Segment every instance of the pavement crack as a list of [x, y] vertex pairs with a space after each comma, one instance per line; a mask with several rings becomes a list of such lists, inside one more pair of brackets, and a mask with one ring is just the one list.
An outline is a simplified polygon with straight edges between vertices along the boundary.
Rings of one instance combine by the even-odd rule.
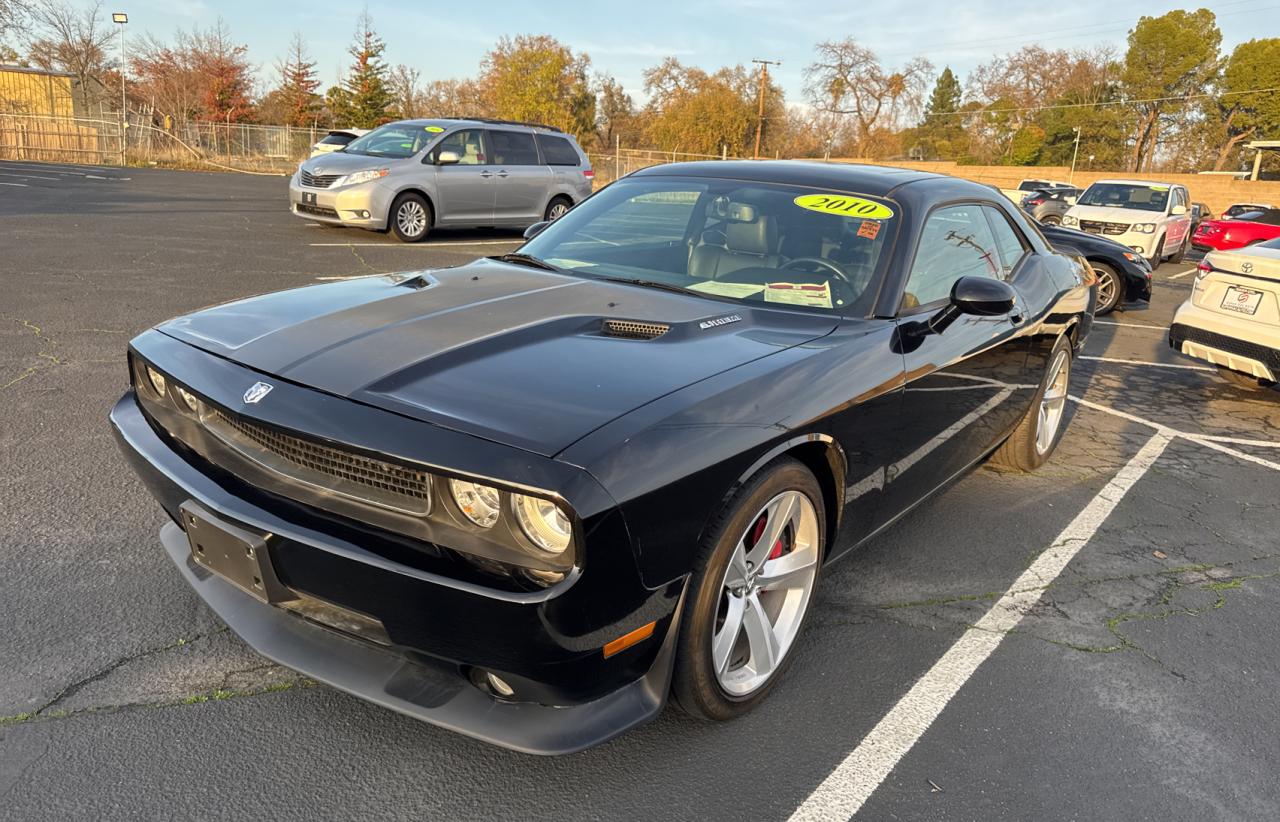
[[9, 380], [0, 386], [0, 390], [7, 389], [46, 368], [59, 365], [65, 365], [66, 361], [53, 354], [53, 349], [59, 345], [58, 341], [46, 335], [41, 327], [24, 318], [4, 317], [9, 321], [19, 323], [43, 343], [42, 349], [36, 353], [36, 357], [44, 361], [25, 368], [23, 372]]

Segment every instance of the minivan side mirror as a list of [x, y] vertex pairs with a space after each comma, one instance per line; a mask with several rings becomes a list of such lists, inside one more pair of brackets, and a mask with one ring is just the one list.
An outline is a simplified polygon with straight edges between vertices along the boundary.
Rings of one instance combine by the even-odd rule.
[[438, 165], [443, 165], [456, 164], [460, 162], [461, 157], [456, 151], [448, 150], [441, 150], [436, 154], [435, 163]]
[[551, 221], [541, 221], [531, 225], [522, 233], [525, 240], [531, 239], [543, 231], [546, 227], [550, 225]]
[[1174, 205], [1171, 210], [1171, 214], [1174, 216], [1181, 216], [1187, 214], [1187, 207], [1180, 205]]

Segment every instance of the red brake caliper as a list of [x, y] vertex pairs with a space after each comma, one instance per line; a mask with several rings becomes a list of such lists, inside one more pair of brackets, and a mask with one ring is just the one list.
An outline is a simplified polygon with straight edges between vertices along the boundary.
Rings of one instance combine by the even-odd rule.
[[[767, 524], [767, 517], [763, 514], [757, 521], [753, 528], [751, 541], [753, 546], [759, 541], [763, 534]], [[783, 554], [783, 540], [781, 534], [771, 550], [766, 561], [778, 558]]]

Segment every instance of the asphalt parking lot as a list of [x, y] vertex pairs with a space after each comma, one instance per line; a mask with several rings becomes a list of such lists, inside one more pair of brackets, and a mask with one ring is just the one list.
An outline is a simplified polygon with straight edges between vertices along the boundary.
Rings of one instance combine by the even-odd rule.
[[1070, 427], [1053, 461], [1034, 476], [977, 469], [851, 558], [829, 569], [788, 675], [759, 711], [733, 723], [707, 726], [669, 709], [658, 721], [597, 749], [553, 760], [510, 753], [414, 721], [308, 681], [254, 654], [212, 616], [164, 557], [156, 535], [164, 517], [118, 455], [105, 416], [127, 383], [123, 352], [129, 337], [173, 315], [243, 296], [325, 280], [455, 264], [518, 246], [513, 232], [440, 232], [422, 246], [404, 246], [383, 235], [317, 227], [287, 214], [283, 178], [0, 162], [0, 422], [0, 818], [731, 818], [990, 819], [1280, 819], [1280, 697], [1280, 542], [1280, 391], [1246, 392], [1166, 347], [1164, 329], [1190, 288], [1194, 261], [1159, 268], [1153, 301], [1100, 320], [1073, 375]]

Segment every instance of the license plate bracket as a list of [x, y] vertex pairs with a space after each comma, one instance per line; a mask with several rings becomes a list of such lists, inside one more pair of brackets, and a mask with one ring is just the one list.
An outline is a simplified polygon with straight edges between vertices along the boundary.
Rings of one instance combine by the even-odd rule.
[[1222, 309], [1246, 315], [1255, 315], [1259, 307], [1263, 291], [1237, 286], [1229, 286], [1220, 305]]
[[316, 193], [303, 191], [302, 194], [302, 200], [304, 204], [313, 206], [317, 205], [317, 197]]
[[270, 604], [298, 598], [277, 578], [271, 559], [269, 545], [273, 538], [273, 534], [253, 530], [222, 520], [194, 501], [189, 500], [180, 506], [183, 527], [187, 535], [193, 561], [257, 599]]

